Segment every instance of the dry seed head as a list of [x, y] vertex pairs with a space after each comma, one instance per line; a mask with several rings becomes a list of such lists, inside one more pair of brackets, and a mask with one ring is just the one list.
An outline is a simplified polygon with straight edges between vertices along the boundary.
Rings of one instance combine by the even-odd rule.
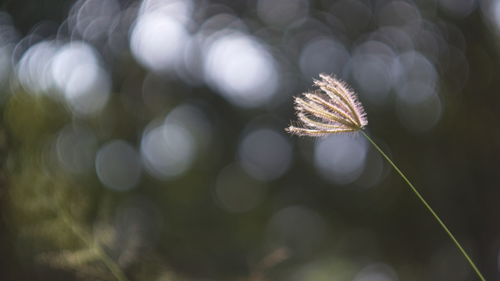
[[315, 80], [313, 84], [320, 89], [309, 93], [305, 93], [300, 97], [295, 97], [295, 107], [297, 116], [299, 121], [297, 126], [292, 125], [285, 129], [292, 134], [304, 136], [321, 136], [335, 133], [354, 132], [360, 130], [367, 125], [367, 121], [365, 112], [355, 93], [343, 82], [335, 78], [325, 74], [320, 74], [320, 80]]

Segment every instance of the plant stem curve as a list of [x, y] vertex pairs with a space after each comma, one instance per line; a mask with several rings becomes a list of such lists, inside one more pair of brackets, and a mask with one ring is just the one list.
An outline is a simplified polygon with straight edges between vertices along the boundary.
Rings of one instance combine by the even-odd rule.
[[404, 174], [389, 157], [385, 153], [373, 140], [364, 130], [359, 130], [363, 135], [374, 147], [385, 159], [394, 169], [408, 185], [413, 192], [418, 198], [421, 202], [437, 221], [463, 255], [475, 272], [481, 281], [486, 281], [486, 280], [478, 268], [462, 246], [442, 220], [433, 209], [420, 193]]

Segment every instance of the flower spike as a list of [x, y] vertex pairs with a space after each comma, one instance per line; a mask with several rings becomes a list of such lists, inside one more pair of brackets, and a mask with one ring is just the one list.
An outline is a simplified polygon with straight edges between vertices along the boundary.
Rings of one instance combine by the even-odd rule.
[[335, 78], [325, 74], [320, 74], [321, 80], [315, 80], [313, 84], [320, 89], [310, 93], [304, 93], [302, 97], [295, 97], [295, 107], [297, 116], [299, 121], [297, 126], [291, 125], [286, 129], [289, 133], [302, 136], [321, 136], [335, 133], [354, 132], [360, 130], [367, 125], [367, 121], [365, 112], [355, 93], [343, 82]]

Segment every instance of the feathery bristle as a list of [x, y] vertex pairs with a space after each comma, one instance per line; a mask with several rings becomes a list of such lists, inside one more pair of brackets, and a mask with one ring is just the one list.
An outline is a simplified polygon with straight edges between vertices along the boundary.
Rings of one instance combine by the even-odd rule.
[[365, 112], [355, 93], [343, 82], [331, 76], [324, 74], [320, 74], [321, 80], [315, 80], [313, 84], [320, 89], [314, 92], [304, 93], [302, 97], [297, 97], [294, 99], [296, 112], [299, 122], [298, 126], [291, 125], [286, 129], [289, 133], [301, 136], [322, 136], [337, 133], [354, 132], [360, 130], [367, 125], [367, 121]]

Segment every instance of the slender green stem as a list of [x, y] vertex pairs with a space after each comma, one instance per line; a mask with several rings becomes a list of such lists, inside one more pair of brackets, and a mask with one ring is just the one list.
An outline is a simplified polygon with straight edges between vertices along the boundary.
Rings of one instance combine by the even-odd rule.
[[361, 132], [366, 138], [387, 161], [396, 171], [403, 179], [408, 185], [418, 198], [433, 216], [448, 235], [469, 263], [475, 272], [482, 281], [486, 281], [482, 274], [477, 267], [470, 257], [458, 241], [445, 224], [442, 220], [427, 202], [420, 193], [413, 185], [403, 173], [395, 164], [384, 152], [368, 135], [368, 134], [361, 129]]

